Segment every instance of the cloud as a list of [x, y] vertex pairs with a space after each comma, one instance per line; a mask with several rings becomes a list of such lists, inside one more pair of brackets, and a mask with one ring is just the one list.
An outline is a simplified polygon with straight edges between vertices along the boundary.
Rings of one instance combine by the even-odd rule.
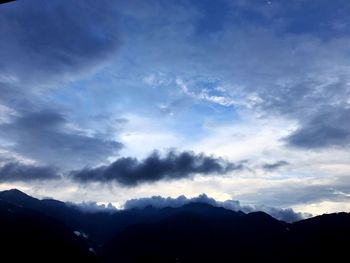
[[273, 217], [279, 220], [281, 220], [290, 223], [302, 220], [308, 218], [312, 217], [312, 214], [308, 213], [295, 212], [293, 209], [289, 208], [283, 209], [265, 206], [258, 206], [254, 207], [255, 212], [256, 211], [263, 211], [267, 213]]
[[42, 84], [54, 77], [70, 76], [95, 66], [100, 62], [116, 51], [120, 43], [118, 32], [116, 25], [117, 21], [116, 2], [108, 0], [96, 1], [91, 0], [83, 1], [55, 0], [48, 2], [44, 0], [20, 1], [11, 4], [2, 6], [0, 10], [0, 34], [2, 38], [0, 45], [0, 66], [1, 76], [6, 76], [10, 82], [26, 84], [31, 83]]
[[126, 157], [118, 159], [108, 166], [101, 166], [93, 169], [87, 168], [77, 171], [71, 173], [72, 178], [81, 182], [103, 182], [116, 181], [121, 184], [127, 186], [134, 186], [140, 183], [153, 182], [166, 179], [175, 179], [188, 178], [195, 174], [200, 174], [204, 175], [217, 173], [220, 174], [224, 174], [235, 170], [239, 170], [243, 168], [242, 165], [236, 165], [222, 159], [186, 151], [178, 153], [174, 151], [170, 151], [162, 158], [156, 150], [148, 157], [140, 161], [135, 158]]
[[[148, 16], [141, 15], [147, 8], [140, 6], [131, 18], [145, 30], [130, 31], [128, 37], [141, 39], [145, 54], [139, 51], [140, 45], [130, 45], [129, 49], [142, 56], [134, 57], [140, 71], [139, 75], [147, 76], [149, 72], [149, 61], [152, 61], [152, 71], [170, 72], [183, 82], [177, 81], [182, 93], [191, 98], [197, 98], [191, 103], [221, 105], [234, 108], [241, 112], [249, 109], [254, 116], [281, 117], [299, 125], [300, 129], [287, 145], [299, 145], [303, 148], [316, 149], [322, 147], [334, 146], [341, 147], [348, 144], [349, 127], [343, 125], [341, 129], [325, 131], [324, 127], [310, 131], [309, 124], [318, 116], [327, 112], [327, 108], [336, 105], [340, 111], [345, 111], [349, 108], [350, 80], [347, 73], [349, 69], [349, 27], [337, 30], [334, 25], [341, 24], [346, 25], [350, 24], [350, 18], [346, 15], [349, 11], [350, 6], [343, 1], [329, 2], [289, 1], [282, 4], [277, 1], [239, 1], [219, 2], [208, 4], [189, 1], [189, 8], [183, 8], [182, 4], [178, 3], [178, 12], [170, 12], [167, 5], [159, 5], [150, 12], [154, 17], [161, 17], [165, 14], [185, 17], [190, 13], [192, 18], [184, 23], [170, 22], [165, 20], [160, 23], [149, 24]], [[213, 80], [218, 80], [218, 85], [225, 88], [224, 92], [211, 94], [214, 88], [192, 81], [200, 77], [209, 83]], [[214, 25], [218, 22], [220, 26], [202, 31], [203, 19], [210, 25]], [[326, 143], [309, 143], [316, 137], [327, 136]], [[164, 105], [170, 105], [180, 99], [170, 92], [169, 100]], [[332, 119], [338, 118], [335, 110], [326, 125], [332, 126]], [[165, 111], [173, 113], [177, 108], [164, 107]], [[339, 14], [335, 16], [328, 11], [335, 8]], [[212, 10], [221, 10], [219, 18]], [[160, 84], [166, 88], [170, 82]]]
[[[267, 204], [276, 207], [298, 207], [315, 204], [327, 201], [334, 202], [338, 202], [340, 206], [345, 203], [345, 204], [349, 203], [350, 197], [350, 180], [348, 175], [337, 176], [333, 175], [316, 174], [314, 177], [306, 176], [304, 179], [301, 175], [299, 179], [291, 177], [282, 179], [279, 183], [276, 179], [272, 179], [273, 183], [269, 182], [264, 186], [250, 191], [250, 193], [238, 195], [240, 200], [245, 200], [246, 203], [255, 202], [257, 191], [259, 194], [259, 204]], [[251, 184], [258, 184], [260, 183], [252, 181]], [[329, 211], [325, 210], [324, 213]]]
[[215, 199], [208, 197], [205, 193], [193, 198], [188, 198], [183, 195], [176, 198], [169, 197], [165, 198], [160, 196], [154, 196], [147, 198], [131, 199], [125, 202], [124, 207], [125, 209], [142, 208], [149, 206], [152, 206], [156, 208], [161, 208], [170, 207], [177, 208], [190, 203], [203, 203], [218, 207], [223, 207], [223, 208], [235, 211], [242, 211], [246, 213], [257, 211], [263, 211], [269, 214], [279, 220], [287, 222], [293, 222], [298, 221], [311, 216], [310, 214], [298, 213], [294, 212], [293, 209], [284, 209], [276, 208], [265, 206], [242, 206], [239, 201], [235, 200], [217, 201]]
[[168, 207], [177, 208], [189, 203], [204, 203], [212, 205], [216, 205], [216, 201], [213, 199], [204, 194], [202, 194], [197, 197], [189, 198], [185, 197], [187, 196], [182, 195], [176, 198], [157, 196], [153, 196], [148, 198], [144, 198], [132, 199], [126, 201], [124, 205], [124, 209], [143, 208], [148, 206], [152, 206], [156, 208], [163, 208]]
[[319, 148], [331, 146], [340, 146], [345, 147], [350, 145], [350, 122], [349, 124], [350, 109], [346, 108], [336, 107], [330, 107], [330, 109], [326, 109], [314, 116], [309, 120], [306, 121], [300, 128], [293, 132], [290, 136], [286, 138], [287, 141], [290, 145], [302, 148]]
[[82, 212], [89, 213], [104, 212], [108, 212], [113, 213], [118, 211], [117, 208], [110, 203], [106, 204], [108, 205], [103, 204], [99, 204], [91, 201], [92, 202], [87, 202], [75, 203], [67, 202], [66, 204], [70, 206], [74, 207], [82, 211]]
[[281, 167], [289, 165], [289, 163], [287, 161], [281, 160], [279, 161], [278, 161], [274, 163], [268, 163], [263, 165], [262, 168], [265, 170], [269, 171], [273, 171], [279, 169]]
[[[58, 130], [51, 129], [48, 133], [51, 138], [58, 136], [58, 144], [48, 143], [38, 124], [39, 135], [33, 135], [32, 128], [26, 133], [24, 128], [18, 131], [2, 132], [7, 125], [0, 124], [1, 143], [5, 140], [7, 152], [13, 151], [9, 155], [21, 154], [34, 159], [64, 166], [100, 165], [111, 152], [109, 136], [117, 135], [127, 146], [126, 156], [143, 156], [151, 150], [166, 147], [188, 148], [197, 152], [212, 153], [235, 160], [241, 159], [290, 160], [292, 164], [278, 176], [286, 180], [291, 177], [302, 177], [301, 181], [308, 183], [307, 174], [314, 174], [322, 180], [327, 166], [339, 164], [339, 168], [334, 168], [328, 183], [317, 188], [303, 188], [293, 182], [282, 186], [263, 177], [260, 181], [277, 188], [263, 190], [253, 179], [245, 186], [237, 186], [235, 194], [241, 193], [243, 188], [251, 194], [248, 203], [258, 199], [273, 206], [339, 196], [326, 186], [333, 186], [334, 173], [348, 170], [348, 162], [338, 159], [333, 150], [348, 152], [350, 128], [348, 124], [350, 91], [349, 80], [350, 29], [349, 5], [343, 1], [286, 1], [282, 4], [277, 1], [221, 1], [172, 1], [165, 4], [158, 0], [146, 1], [97, 1], [37, 0], [0, 5], [0, 100], [15, 112], [13, 125], [28, 114], [24, 112], [53, 106], [70, 115], [64, 115]], [[107, 123], [114, 127], [109, 118], [89, 122], [92, 115], [116, 116], [120, 114], [139, 114], [155, 121], [153, 127], [132, 119], [126, 132], [112, 130], [103, 141], [97, 131], [105, 134]], [[65, 89], [39, 89], [43, 86], [60, 86], [62, 81], [97, 68], [102, 70], [86, 78], [64, 83]], [[229, 184], [227, 179], [212, 187], [219, 192]], [[197, 181], [186, 188], [188, 193], [199, 190]], [[154, 115], [154, 107], [160, 105], [162, 111], [170, 114]], [[111, 67], [98, 67], [109, 58], [114, 61]], [[71, 126], [71, 119], [79, 127], [89, 128], [87, 133]], [[164, 190], [151, 185], [151, 195]], [[87, 153], [82, 150], [86, 145], [83, 138], [87, 140], [91, 150]], [[311, 149], [307, 156], [300, 154], [299, 149]], [[121, 40], [117, 27], [121, 29], [124, 46], [119, 49]], [[51, 145], [57, 147], [57, 153], [51, 149]], [[74, 143], [81, 141], [81, 148]], [[237, 132], [240, 126], [246, 130]], [[281, 147], [284, 141], [288, 147]], [[106, 166], [100, 172], [105, 174]], [[271, 197], [268, 202], [262, 199]]]
[[[74, 96], [74, 89], [69, 85], [83, 74], [94, 72], [113, 57], [120, 45], [119, 31], [117, 27], [118, 14], [115, 1], [109, 0], [102, 0], [98, 2], [90, 0], [53, 0], [49, 3], [43, 0], [19, 1], [6, 5], [2, 5], [0, 9], [0, 34], [2, 39], [0, 43], [0, 107], [8, 107], [13, 113], [5, 117], [13, 122], [0, 122], [1, 147], [11, 153], [43, 163], [58, 166], [63, 169], [77, 169], [88, 164], [95, 165], [106, 161], [106, 158], [121, 148], [121, 144], [100, 135], [105, 132], [102, 128], [95, 132], [91, 131], [93, 124], [89, 128], [89, 132], [84, 132], [73, 126], [62, 112], [69, 113], [77, 126], [82, 125], [85, 111], [76, 112], [77, 104], [69, 105]], [[70, 88], [66, 95], [59, 94], [57, 87]], [[48, 112], [47, 108], [56, 108]]]
[[0, 124], [0, 133], [1, 137], [9, 142], [6, 147], [9, 150], [28, 158], [47, 164], [58, 166], [63, 169], [68, 168], [79, 168], [88, 164], [91, 165], [104, 162], [107, 157], [116, 153], [122, 146], [119, 142], [87, 134], [84, 132], [74, 128], [63, 115], [54, 111], [47, 110], [47, 111], [34, 112], [26, 113], [20, 116], [15, 117], [11, 122]]
[[10, 162], [12, 163], [7, 163], [0, 167], [0, 182], [12, 182], [21, 181], [25, 182], [37, 180], [47, 180], [60, 179], [60, 175], [58, 173], [57, 169], [50, 166], [38, 166], [22, 164], [17, 162]]

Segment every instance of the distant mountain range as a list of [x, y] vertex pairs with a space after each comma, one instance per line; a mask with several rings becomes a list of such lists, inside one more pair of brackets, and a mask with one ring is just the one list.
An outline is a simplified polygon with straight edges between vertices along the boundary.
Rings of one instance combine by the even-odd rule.
[[158, 208], [149, 207], [115, 211], [84, 212], [75, 206], [51, 199], [39, 200], [29, 196], [18, 190], [14, 189], [0, 192], [0, 254], [2, 258], [9, 258], [11, 262], [27, 261], [40, 262], [62, 261], [93, 262], [218, 262], [314, 262], [319, 259], [334, 262], [347, 262], [350, 237], [350, 214], [342, 213], [323, 215], [290, 224], [276, 219], [263, 212], [244, 213], [232, 211], [202, 203], [190, 203], [178, 208]]

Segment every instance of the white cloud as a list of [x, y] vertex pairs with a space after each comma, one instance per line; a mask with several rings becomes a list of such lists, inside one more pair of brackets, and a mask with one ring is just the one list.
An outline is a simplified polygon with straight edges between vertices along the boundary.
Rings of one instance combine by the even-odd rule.
[[348, 201], [320, 201], [322, 202], [317, 202], [309, 204], [304, 204], [293, 206], [294, 210], [302, 213], [306, 212], [311, 213], [315, 215], [318, 215], [326, 213], [346, 212], [350, 212], [350, 205]]
[[118, 135], [118, 139], [124, 144], [125, 144], [125, 148], [121, 150], [121, 155], [137, 157], [141, 158], [147, 156], [151, 152], [156, 149], [162, 150], [171, 148], [175, 147], [180, 149], [185, 145], [186, 139], [182, 137], [174, 131], [168, 128], [165, 123], [158, 119], [153, 118], [149, 117], [132, 114], [129, 114], [124, 116], [128, 121], [123, 128], [123, 131]]

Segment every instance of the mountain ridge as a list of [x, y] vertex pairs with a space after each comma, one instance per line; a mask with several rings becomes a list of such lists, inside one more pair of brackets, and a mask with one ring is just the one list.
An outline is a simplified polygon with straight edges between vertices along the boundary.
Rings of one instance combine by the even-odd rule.
[[[292, 223], [287, 223], [276, 219], [264, 212], [255, 212], [247, 213], [234, 211], [204, 203], [189, 203], [177, 208], [156, 208], [148, 206], [141, 209], [119, 210], [115, 213], [105, 212], [87, 213], [58, 200], [48, 199], [39, 200], [14, 189], [0, 192], [0, 217], [2, 229], [13, 229], [6, 234], [9, 240], [13, 230], [16, 234], [14, 239], [25, 240], [31, 244], [43, 246], [42, 242], [36, 238], [35, 228], [48, 240], [56, 240], [60, 235], [55, 229], [61, 229], [65, 240], [62, 244], [58, 243], [48, 250], [55, 254], [60, 247], [77, 247], [77, 254], [72, 250], [73, 255], [87, 258], [88, 262], [186, 262], [190, 263], [219, 261], [224, 262], [292, 262], [303, 259], [311, 260], [319, 255], [328, 260], [339, 260], [345, 256], [350, 235], [350, 214], [346, 212], [322, 215]], [[16, 245], [7, 245], [8, 251], [17, 250]], [[28, 215], [33, 215], [34, 220], [28, 221]], [[7, 244], [3, 236], [0, 244]], [[5, 219], [11, 217], [15, 218], [14, 222]], [[25, 250], [25, 246], [21, 246], [19, 250]], [[0, 255], [6, 252], [0, 249]], [[17, 228], [22, 230], [16, 232]]]

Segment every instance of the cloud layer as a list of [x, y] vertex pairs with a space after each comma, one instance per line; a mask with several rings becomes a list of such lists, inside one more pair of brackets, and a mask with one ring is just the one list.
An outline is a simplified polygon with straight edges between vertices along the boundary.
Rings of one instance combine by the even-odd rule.
[[183, 195], [176, 198], [172, 198], [168, 197], [166, 198], [159, 196], [154, 196], [149, 198], [145, 198], [133, 199], [127, 201], [124, 205], [124, 209], [143, 208], [148, 206], [152, 206], [156, 208], [174, 207], [172, 208], [180, 207], [186, 204], [193, 203], [203, 203], [218, 207], [223, 207], [223, 208], [235, 211], [242, 211], [246, 213], [257, 211], [263, 211], [269, 214], [277, 219], [287, 222], [294, 222], [312, 216], [309, 214], [295, 213], [292, 209], [282, 209], [265, 206], [242, 206], [239, 201], [235, 200], [217, 201], [215, 199], [211, 198], [204, 194], [202, 194], [197, 197], [187, 198]]
[[113, 53], [119, 45], [119, 38], [116, 26], [116, 13], [114, 1], [104, 0], [98, 2], [89, 0], [85, 1], [79, 1], [55, 0], [48, 2], [44, 0], [35, 1], [20, 1], [2, 6], [0, 10], [0, 34], [2, 38], [0, 45], [0, 70], [3, 81], [21, 85], [31, 83], [39, 84], [46, 83], [54, 77], [70, 76], [82, 70], [94, 67], [102, 60]]
[[289, 144], [297, 147], [306, 148], [323, 148], [331, 146], [339, 146], [346, 147], [350, 146], [350, 124], [349, 119], [350, 113], [350, 109], [345, 106], [344, 104], [344, 108], [340, 107], [329, 107], [328, 109], [324, 109], [315, 116], [313, 116], [310, 120], [306, 120], [304, 124], [291, 135], [287, 139]]
[[74, 128], [66, 119], [64, 115], [54, 111], [47, 110], [45, 111], [27, 113], [13, 118], [10, 122], [0, 124], [0, 136], [12, 143], [6, 148], [28, 158], [31, 158], [42, 163], [58, 166], [62, 169], [72, 168], [78, 168], [88, 164], [92, 165], [104, 162], [107, 157], [116, 153], [122, 146], [120, 143], [110, 140], [87, 134], [84, 132]]
[[125, 157], [117, 160], [108, 166], [103, 166], [92, 169], [88, 168], [71, 173], [72, 178], [80, 182], [108, 182], [115, 181], [126, 186], [135, 186], [141, 183], [150, 183], [166, 179], [179, 179], [191, 177], [192, 175], [199, 174], [203, 175], [216, 174], [224, 174], [235, 170], [239, 170], [243, 168], [242, 165], [236, 165], [219, 158], [203, 155], [205, 154], [196, 154], [192, 152], [182, 152], [178, 153], [174, 151], [170, 151], [162, 158], [158, 152], [154, 152], [146, 158], [140, 161], [135, 158]]
[[39, 166], [27, 165], [19, 163], [7, 163], [0, 168], [0, 182], [19, 182], [17, 181], [28, 182], [37, 180], [41, 181], [46, 180], [60, 179], [60, 175], [58, 174], [58, 170], [52, 167], [48, 166]]
[[[64, 89], [68, 82], [77, 80], [86, 73], [93, 73], [102, 65], [111, 59], [119, 48], [120, 42], [116, 5], [115, 1], [103, 0], [98, 2], [89, 0], [66, 1], [54, 0], [49, 3], [44, 0], [18, 1], [0, 6], [0, 34], [2, 38], [0, 45], [0, 130], [1, 137], [0, 150], [5, 150], [18, 157], [29, 159], [43, 165], [54, 165], [62, 170], [77, 169], [87, 165], [95, 165], [105, 163], [107, 157], [113, 156], [121, 147], [120, 143], [101, 135], [97, 131], [80, 129], [79, 119], [72, 115], [72, 110], [64, 107], [64, 102], [69, 101], [74, 97], [73, 92], [69, 91], [69, 96], [57, 96], [52, 94], [59, 89]], [[76, 105], [71, 108], [76, 109]], [[74, 118], [74, 122], [69, 121]]]

